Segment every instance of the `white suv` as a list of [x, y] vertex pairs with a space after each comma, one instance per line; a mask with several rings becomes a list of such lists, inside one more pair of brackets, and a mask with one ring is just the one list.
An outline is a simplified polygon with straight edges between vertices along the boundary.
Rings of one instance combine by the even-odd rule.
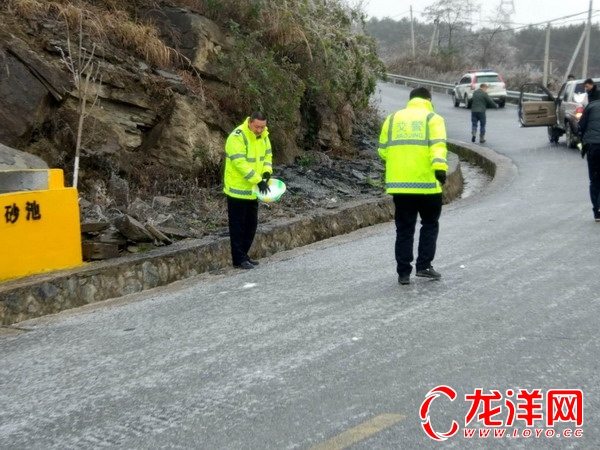
[[473, 70], [469, 71], [461, 77], [460, 81], [456, 83], [452, 95], [452, 100], [455, 107], [459, 106], [461, 102], [464, 103], [466, 108], [470, 108], [473, 94], [483, 82], [488, 85], [488, 94], [498, 105], [501, 108], [505, 106], [506, 98], [507, 97], [506, 86], [501, 76], [497, 73], [487, 68], [482, 70]]

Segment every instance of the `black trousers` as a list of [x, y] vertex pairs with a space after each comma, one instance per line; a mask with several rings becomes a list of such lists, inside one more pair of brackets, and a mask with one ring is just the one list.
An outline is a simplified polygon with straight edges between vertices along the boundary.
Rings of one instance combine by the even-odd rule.
[[594, 217], [599, 219], [600, 215], [599, 209], [600, 207], [600, 144], [586, 144], [587, 159], [589, 178], [590, 182], [589, 187], [589, 193], [594, 212]]
[[442, 193], [439, 194], [394, 194], [396, 234], [395, 251], [398, 275], [407, 275], [411, 273], [412, 269], [414, 236], [415, 232], [417, 217], [421, 217], [421, 224], [418, 247], [418, 254], [416, 265], [416, 271], [427, 269], [435, 258], [437, 240], [439, 229], [439, 220], [442, 208]]
[[256, 233], [258, 222], [258, 200], [240, 199], [227, 196], [228, 216], [231, 247], [231, 252], [233, 265], [239, 265], [243, 262], [248, 260], [248, 252], [252, 245]]

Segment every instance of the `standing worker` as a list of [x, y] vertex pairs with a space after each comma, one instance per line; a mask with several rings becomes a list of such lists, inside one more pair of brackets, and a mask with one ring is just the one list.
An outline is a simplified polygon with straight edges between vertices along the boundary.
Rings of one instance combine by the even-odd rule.
[[595, 83], [593, 79], [589, 78], [584, 81], [584, 88], [587, 94], [587, 102], [590, 103], [599, 99], [600, 99], [600, 92], [599, 92]]
[[499, 108], [487, 93], [488, 86], [483, 82], [478, 89], [473, 94], [471, 105], [472, 136], [471, 141], [475, 143], [478, 125], [479, 122], [480, 139], [479, 143], [485, 143], [486, 121], [486, 108]]
[[266, 116], [261, 111], [255, 111], [227, 137], [225, 148], [224, 192], [227, 196], [228, 216], [233, 267], [244, 269], [251, 269], [260, 263], [250, 258], [248, 254], [254, 239], [258, 223], [258, 201], [256, 196], [253, 192], [253, 186], [258, 185], [259, 193], [264, 194], [269, 192], [268, 182], [272, 173], [272, 151], [267, 124]]
[[395, 244], [395, 256], [397, 264], [398, 282], [403, 285], [409, 284], [412, 270], [414, 235], [418, 215], [421, 219], [421, 223], [416, 264], [416, 276], [437, 280], [441, 278], [441, 274], [434, 270], [431, 264], [435, 257], [440, 218], [442, 207], [442, 186], [446, 180], [447, 164], [446, 131], [444, 119], [433, 111], [430, 92], [424, 87], [411, 90], [407, 107], [389, 115], [384, 121], [380, 135], [378, 153], [385, 163], [386, 192], [392, 195], [395, 206], [396, 239]]
[[583, 159], [587, 154], [587, 159], [589, 179], [589, 192], [592, 205], [594, 218], [596, 222], [600, 222], [600, 100], [591, 101], [585, 108], [581, 117], [578, 123], [579, 133], [582, 141], [581, 154]]

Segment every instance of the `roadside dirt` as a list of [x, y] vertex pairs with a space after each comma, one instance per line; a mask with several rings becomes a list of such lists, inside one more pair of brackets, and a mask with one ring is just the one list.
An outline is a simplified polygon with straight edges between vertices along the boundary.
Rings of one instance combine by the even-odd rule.
[[[302, 159], [291, 165], [275, 165], [273, 177], [283, 180], [286, 185], [286, 191], [278, 201], [273, 203], [259, 203], [259, 227], [275, 220], [298, 217], [310, 217], [319, 209], [335, 209], [351, 201], [375, 199], [385, 197], [384, 180], [384, 165], [377, 153], [377, 139], [373, 136], [363, 136], [357, 142], [357, 149], [352, 159], [339, 158], [320, 152], [305, 152]], [[169, 236], [173, 241], [210, 236], [228, 236], [228, 228], [226, 198], [222, 191], [222, 184], [208, 188], [188, 186], [184, 192], [173, 195], [159, 190], [152, 195], [145, 193], [129, 193], [129, 208], [119, 208], [114, 206], [114, 197], [119, 190], [119, 183], [111, 187], [110, 182], [107, 190], [100, 189], [96, 198], [91, 201], [83, 200], [82, 219], [87, 222], [112, 222], [118, 217], [125, 213], [130, 215], [142, 223], [150, 223]], [[462, 198], [477, 194], [491, 179], [480, 168], [461, 160], [461, 169], [465, 180]], [[157, 244], [145, 244], [128, 242], [120, 247], [120, 256], [150, 249]]]
[[[290, 165], [275, 165], [273, 177], [283, 180], [287, 190], [276, 203], [260, 203], [259, 216], [259, 226], [273, 220], [313, 214], [317, 208], [338, 208], [346, 202], [380, 197], [385, 195], [383, 187], [384, 167], [377, 153], [377, 139], [372, 136], [363, 136], [357, 139], [357, 149], [351, 159], [339, 158], [322, 152], [306, 151], [301, 159]], [[114, 222], [117, 217], [127, 213], [142, 223], [151, 223], [175, 241], [187, 238], [196, 238], [214, 235], [223, 236], [228, 234], [226, 198], [222, 191], [222, 184], [207, 188], [187, 183], [184, 187], [180, 185], [175, 193], [169, 192], [167, 180], [153, 192], [129, 192], [124, 180], [113, 179], [108, 182], [98, 182], [98, 188], [80, 202], [83, 222]], [[129, 242], [125, 245], [121, 242], [120, 256], [133, 252], [150, 249], [154, 245]], [[102, 235], [87, 236], [88, 240], [117, 241], [114, 229]], [[126, 203], [127, 207], [117, 206]]]

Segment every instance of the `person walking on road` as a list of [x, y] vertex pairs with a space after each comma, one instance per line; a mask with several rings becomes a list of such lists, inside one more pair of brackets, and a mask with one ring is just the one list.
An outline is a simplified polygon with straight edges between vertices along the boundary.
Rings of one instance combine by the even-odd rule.
[[488, 85], [483, 82], [478, 89], [473, 94], [471, 105], [471, 110], [472, 134], [471, 141], [475, 142], [477, 133], [478, 125], [479, 124], [480, 139], [479, 142], [484, 144], [486, 141], [485, 137], [486, 129], [486, 108], [499, 108], [487, 93]]
[[248, 253], [254, 240], [258, 223], [258, 201], [252, 187], [257, 184], [260, 194], [267, 194], [270, 190], [268, 182], [273, 171], [272, 166], [272, 151], [267, 124], [266, 116], [261, 111], [255, 111], [228, 136], [225, 147], [224, 193], [227, 197], [228, 217], [233, 267], [244, 269], [251, 269], [260, 263], [249, 257]]
[[418, 256], [416, 262], [416, 276], [437, 280], [441, 278], [441, 274], [434, 270], [432, 263], [435, 257], [442, 203], [442, 185], [446, 182], [447, 164], [446, 129], [444, 119], [434, 112], [429, 90], [419, 87], [411, 91], [406, 108], [392, 113], [385, 119], [380, 134], [378, 152], [385, 164], [386, 193], [391, 194], [394, 202], [396, 231], [395, 254], [398, 282], [403, 285], [410, 284], [410, 275], [412, 271], [413, 247], [417, 216], [421, 217], [421, 226], [418, 245]]
[[587, 158], [589, 181], [589, 192], [592, 205], [594, 218], [596, 222], [600, 222], [600, 101], [591, 101], [587, 106], [586, 106], [578, 123], [580, 137], [582, 142], [581, 153], [582, 158]]

